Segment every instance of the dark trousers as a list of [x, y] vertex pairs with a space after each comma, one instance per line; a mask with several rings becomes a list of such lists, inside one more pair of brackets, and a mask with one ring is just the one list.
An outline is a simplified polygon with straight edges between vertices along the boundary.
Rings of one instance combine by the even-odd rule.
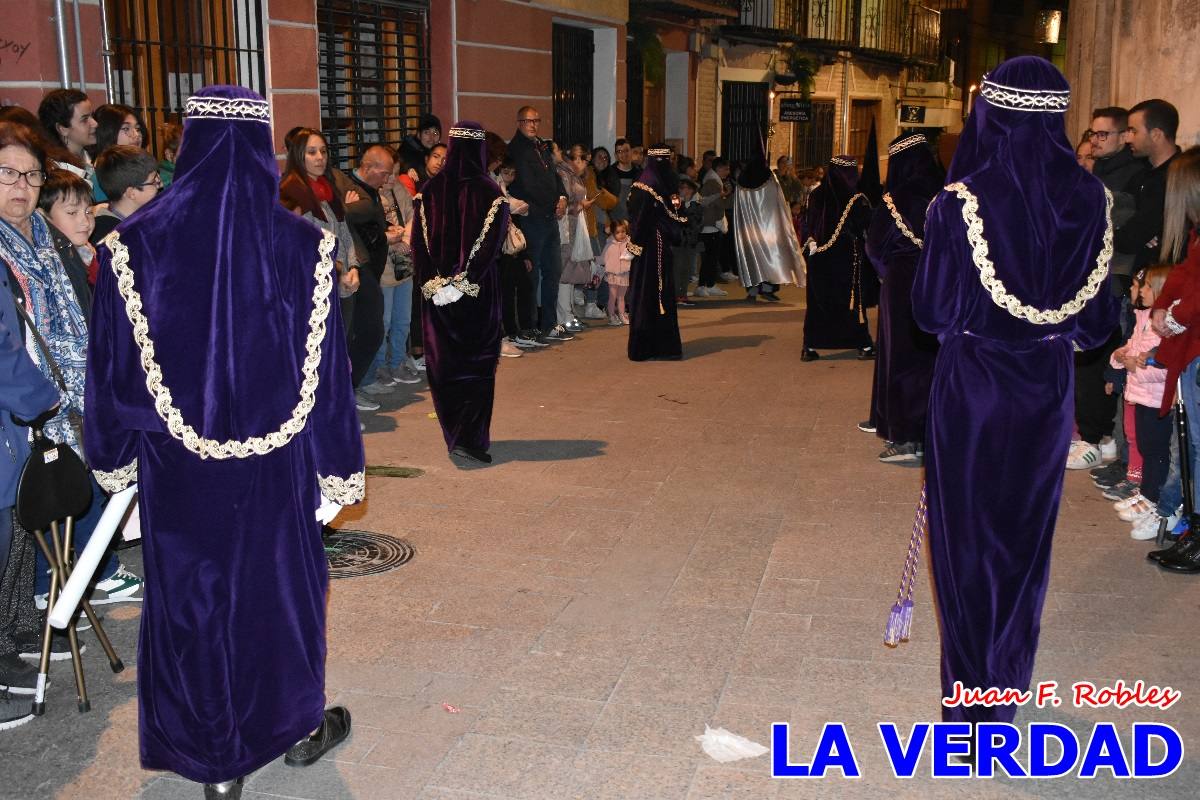
[[548, 332], [557, 325], [557, 307], [559, 280], [561, 269], [560, 239], [557, 219], [553, 216], [536, 218], [532, 213], [519, 221], [527, 242], [526, 257], [532, 261], [534, 270], [533, 280], [537, 288], [538, 305], [540, 309], [540, 330]]
[[1161, 418], [1158, 409], [1136, 404], [1134, 408], [1137, 446], [1143, 458], [1143, 472], [1140, 493], [1153, 503], [1158, 503], [1161, 490], [1169, 469], [1169, 460], [1171, 438], [1173, 434], [1173, 412]]
[[15, 655], [16, 649], [14, 638], [15, 634], [38, 630], [39, 618], [31, 597], [34, 592], [35, 557], [33, 540], [31, 535], [15, 526], [12, 507], [0, 508], [0, 655]]
[[360, 285], [354, 296], [354, 311], [348, 339], [348, 353], [351, 361], [352, 383], [356, 389], [366, 374], [383, 341], [384, 333], [383, 313], [384, 309], [384, 300], [378, 277], [372, 269], [364, 264], [358, 269]]
[[1114, 330], [1112, 336], [1100, 347], [1075, 354], [1075, 420], [1082, 440], [1098, 445], [1102, 438], [1113, 435], [1118, 396], [1106, 394], [1104, 390], [1104, 372], [1112, 353], [1123, 342], [1119, 330]]
[[524, 258], [510, 255], [502, 255], [500, 259], [500, 278], [502, 302], [502, 320], [504, 335], [510, 338], [535, 327], [535, 317], [533, 304], [534, 292], [531, 274], [526, 268]]
[[701, 234], [701, 241], [704, 247], [701, 259], [698, 282], [698, 286], [711, 287], [717, 283], [721, 269], [721, 258], [724, 234], [717, 232]]

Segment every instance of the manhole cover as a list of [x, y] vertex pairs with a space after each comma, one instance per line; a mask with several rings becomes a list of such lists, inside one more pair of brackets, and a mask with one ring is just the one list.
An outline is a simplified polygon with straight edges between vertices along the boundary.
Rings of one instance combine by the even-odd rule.
[[398, 568], [411, 560], [416, 553], [411, 544], [399, 538], [368, 531], [343, 529], [334, 531], [323, 537], [331, 578], [347, 578], [378, 574]]

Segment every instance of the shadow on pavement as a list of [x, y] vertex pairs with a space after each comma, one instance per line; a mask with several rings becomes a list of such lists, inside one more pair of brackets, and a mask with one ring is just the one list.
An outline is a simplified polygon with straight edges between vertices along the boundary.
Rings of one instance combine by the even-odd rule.
[[684, 342], [684, 361], [691, 360], [722, 351], [734, 349], [755, 348], [776, 337], [760, 334], [742, 336], [708, 337]]
[[498, 464], [516, 461], [547, 461], [570, 460], [592, 458], [604, 455], [605, 441], [588, 439], [550, 439], [546, 440], [507, 440], [493, 441], [489, 452], [493, 458], [493, 464]]

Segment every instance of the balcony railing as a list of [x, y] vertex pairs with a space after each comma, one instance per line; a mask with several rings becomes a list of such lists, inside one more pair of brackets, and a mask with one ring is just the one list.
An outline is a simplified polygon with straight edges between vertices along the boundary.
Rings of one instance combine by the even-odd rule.
[[847, 49], [886, 58], [931, 63], [937, 60], [939, 50], [940, 14], [911, 0], [752, 0], [742, 4], [738, 27], [749, 32], [757, 32], [760, 36], [790, 39], [818, 49]]

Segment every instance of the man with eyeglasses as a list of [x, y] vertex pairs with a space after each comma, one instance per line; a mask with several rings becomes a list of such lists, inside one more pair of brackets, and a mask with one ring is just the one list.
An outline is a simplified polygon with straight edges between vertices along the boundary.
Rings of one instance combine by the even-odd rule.
[[[1124, 340], [1118, 325], [1102, 347], [1075, 354], [1075, 419], [1080, 438], [1072, 443], [1067, 462], [1068, 469], [1091, 469], [1100, 467], [1102, 462], [1116, 461], [1109, 474], [1121, 481], [1125, 476], [1124, 466], [1128, 458], [1128, 449], [1121, 430], [1121, 407], [1119, 392], [1110, 394], [1105, 391], [1106, 373], [1111, 354]], [[1148, 169], [1145, 159], [1136, 157], [1124, 140], [1128, 123], [1128, 111], [1121, 107], [1113, 106], [1094, 109], [1088, 134], [1093, 156], [1092, 172], [1113, 193], [1114, 203], [1112, 215], [1114, 230], [1119, 231], [1135, 214], [1134, 196], [1124, 190], [1133, 182], [1139, 181]], [[1131, 253], [1114, 252], [1110, 267], [1110, 288], [1115, 296], [1124, 300], [1128, 295], [1135, 258]]]
[[556, 330], [558, 287], [561, 270], [560, 240], [557, 219], [565, 214], [567, 205], [565, 189], [554, 165], [554, 159], [548, 143], [539, 137], [541, 117], [537, 109], [531, 106], [523, 106], [517, 113], [517, 130], [508, 145], [508, 156], [515, 164], [516, 178], [509, 188], [510, 195], [529, 204], [529, 214], [518, 219], [519, 227], [526, 238], [528, 255], [534, 266], [535, 295], [540, 309], [539, 327], [543, 335], [553, 339], [571, 339], [570, 335]]

